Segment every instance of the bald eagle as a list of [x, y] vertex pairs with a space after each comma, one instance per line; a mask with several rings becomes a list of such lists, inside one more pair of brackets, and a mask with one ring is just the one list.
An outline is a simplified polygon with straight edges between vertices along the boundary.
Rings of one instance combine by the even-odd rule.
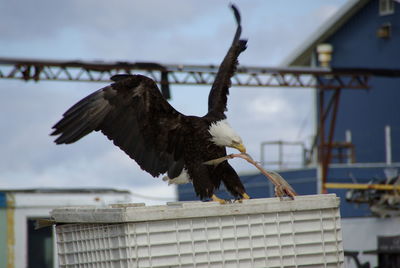
[[220, 187], [222, 181], [230, 193], [237, 199], [248, 199], [245, 189], [236, 172], [227, 161], [215, 166], [205, 165], [204, 162], [225, 156], [227, 147], [235, 148], [244, 154], [246, 149], [241, 138], [232, 128], [227, 121], [225, 113], [227, 109], [227, 98], [231, 84], [231, 79], [237, 68], [239, 54], [246, 49], [247, 40], [240, 39], [241, 31], [240, 14], [235, 6], [231, 5], [237, 23], [237, 27], [232, 44], [221, 64], [217, 73], [208, 98], [208, 113], [202, 117], [184, 115], [173, 108], [163, 97], [155, 82], [151, 79], [142, 75], [121, 74], [110, 77], [114, 83], [99, 90], [82, 99], [63, 114], [63, 118], [53, 126], [54, 131], [50, 135], [59, 135], [55, 140], [55, 144], [71, 144], [93, 131], [100, 131], [110, 139], [143, 169], [154, 177], [167, 173], [167, 179], [190, 180], [199, 199], [210, 199], [223, 203], [213, 192]]

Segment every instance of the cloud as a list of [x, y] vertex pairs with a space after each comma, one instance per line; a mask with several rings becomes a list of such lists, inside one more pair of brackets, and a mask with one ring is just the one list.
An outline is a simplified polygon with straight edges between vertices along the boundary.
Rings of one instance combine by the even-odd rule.
[[253, 99], [249, 101], [249, 105], [246, 107], [250, 110], [248, 112], [252, 114], [259, 120], [272, 117], [276, 118], [281, 116], [285, 117], [290, 115], [291, 110], [287, 109], [289, 105], [286, 100], [278, 97], [272, 98], [267, 96], [263, 96], [260, 98]]
[[340, 8], [336, 5], [330, 4], [325, 4], [327, 5], [323, 5], [316, 10], [315, 13], [318, 19], [322, 21], [327, 19], [334, 15], [338, 10]]

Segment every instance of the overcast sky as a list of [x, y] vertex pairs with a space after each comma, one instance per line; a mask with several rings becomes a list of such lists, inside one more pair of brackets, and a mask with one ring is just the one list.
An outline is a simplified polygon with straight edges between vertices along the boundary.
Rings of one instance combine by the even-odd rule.
[[[230, 45], [236, 26], [229, 5], [230, 1], [191, 1], [187, 0], [151, 1], [130, 1], [78, 0], [64, 1], [44, 0], [28, 1], [18, 0], [12, 1], [0, 0], [0, 57], [70, 60], [134, 61], [152, 61], [168, 64], [219, 64]], [[41, 81], [37, 83], [2, 79], [0, 85], [0, 188], [61, 187], [110, 187], [130, 190], [135, 193], [172, 201], [175, 197], [174, 187], [168, 186], [159, 178], [154, 178], [144, 172], [127, 156], [99, 133], [94, 133], [72, 145], [56, 146], [49, 134], [53, 125], [60, 119], [63, 112], [76, 102], [93, 91], [106, 85], [106, 83], [57, 82]], [[345, 0], [274, 0], [246, 1], [235, 1], [242, 15], [243, 37], [248, 39], [248, 48], [239, 58], [241, 66], [277, 66], [345, 3]], [[228, 117], [231, 124], [242, 137], [251, 155], [258, 160], [260, 156], [259, 147], [261, 142], [270, 140], [309, 141], [313, 130], [313, 104], [312, 91], [303, 89], [232, 88], [228, 103]], [[205, 115], [209, 86], [172, 86], [172, 105], [184, 114]], [[254, 170], [245, 161], [238, 159], [231, 162], [239, 173]], [[151, 204], [161, 202], [138, 198], [133, 201]]]

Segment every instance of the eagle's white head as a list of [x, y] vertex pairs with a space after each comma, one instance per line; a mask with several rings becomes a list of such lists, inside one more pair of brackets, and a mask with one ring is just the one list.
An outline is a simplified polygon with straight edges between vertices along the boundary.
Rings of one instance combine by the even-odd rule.
[[208, 130], [212, 137], [211, 140], [215, 145], [223, 147], [227, 146], [228, 147], [234, 148], [238, 150], [243, 153], [245, 153], [246, 149], [241, 138], [232, 128], [229, 124], [226, 119], [212, 123], [210, 126]]

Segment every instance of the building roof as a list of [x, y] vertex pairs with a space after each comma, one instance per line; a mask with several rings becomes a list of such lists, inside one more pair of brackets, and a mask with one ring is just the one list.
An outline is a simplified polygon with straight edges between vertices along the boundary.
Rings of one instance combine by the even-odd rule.
[[10, 207], [28, 209], [42, 209], [43, 214], [44, 215], [49, 215], [44, 211], [58, 207], [81, 206], [101, 206], [118, 203], [130, 203], [132, 194], [129, 190], [121, 190], [110, 188], [26, 188], [22, 189], [0, 189], [0, 209]]
[[18, 188], [14, 189], [0, 189], [0, 194], [1, 192], [8, 193], [42, 193], [59, 194], [63, 193], [70, 194], [83, 194], [81, 193], [87, 194], [91, 193], [92, 194], [106, 194], [115, 193], [130, 194], [130, 190], [122, 190], [110, 188], [23, 188], [19, 189]]
[[328, 21], [323, 24], [298, 48], [290, 55], [284, 60], [283, 65], [286, 66], [309, 66], [311, 63], [311, 59], [313, 52], [318, 44], [322, 43], [337, 31], [341, 27], [355, 14], [371, 0], [349, 0], [346, 4], [339, 9]]

